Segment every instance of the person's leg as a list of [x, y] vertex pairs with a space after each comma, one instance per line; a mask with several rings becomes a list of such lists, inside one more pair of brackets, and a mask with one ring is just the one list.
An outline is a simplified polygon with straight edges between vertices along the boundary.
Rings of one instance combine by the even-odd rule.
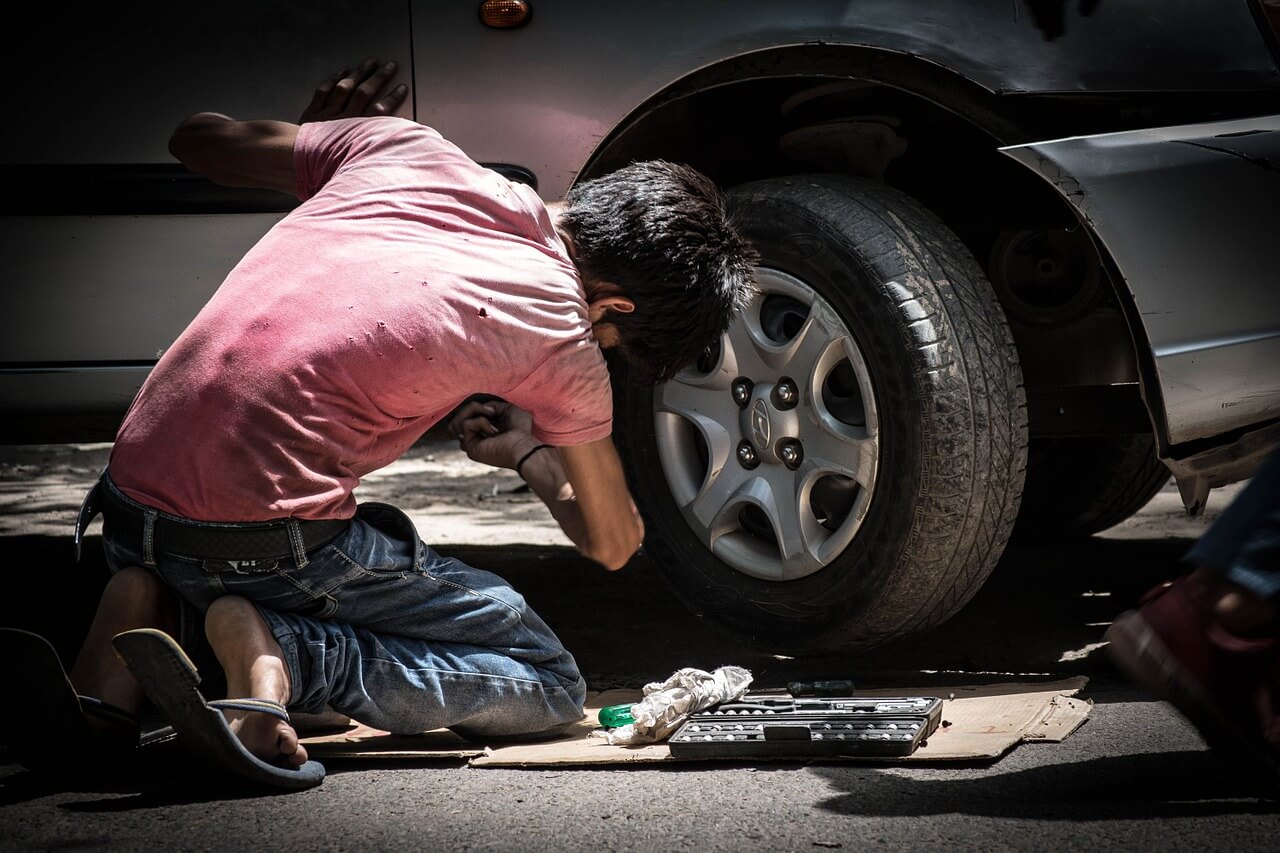
[[[281, 648], [254, 604], [239, 596], [226, 596], [213, 602], [206, 614], [206, 636], [226, 675], [228, 699], [253, 698], [289, 704], [291, 695], [290, 679]], [[289, 766], [300, 767], [307, 761], [307, 754], [289, 723], [270, 715], [229, 710], [224, 712], [232, 730], [251, 753], [268, 761], [281, 759]]]
[[523, 630], [512, 631], [513, 646], [482, 646], [377, 633], [348, 624], [262, 610], [262, 614], [279, 644], [293, 689], [288, 703], [291, 709], [307, 711], [328, 707], [373, 727], [405, 735], [445, 727], [473, 737], [531, 735], [581, 720], [586, 687], [567, 652], [549, 641], [540, 654], [533, 654]]
[[1111, 655], [1122, 668], [1157, 695], [1172, 702], [1200, 729], [1210, 744], [1221, 748], [1242, 769], [1273, 786], [1280, 777], [1280, 628], [1277, 624], [1275, 602], [1280, 589], [1280, 454], [1275, 454], [1255, 475], [1252, 481], [1186, 556], [1197, 568], [1181, 580], [1158, 587], [1145, 595], [1139, 607], [1118, 617], [1107, 632]]
[[[586, 687], [570, 654], [518, 593], [499, 577], [440, 556], [421, 544], [411, 522], [395, 508], [365, 504], [347, 532], [311, 555], [301, 570], [289, 561], [248, 566], [208, 560], [191, 564], [162, 560], [162, 572], [187, 599], [210, 610], [222, 596], [238, 596], [253, 602], [267, 622], [281, 650], [291, 686], [287, 704], [292, 711], [316, 713], [328, 708], [374, 726], [399, 732], [414, 732], [447, 725], [498, 736], [533, 733], [581, 719]], [[234, 647], [241, 638], [229, 630], [217, 653], [226, 665], [228, 654], [254, 654]], [[241, 678], [236, 691], [249, 691], [257, 687]]]
[[107, 583], [88, 634], [69, 676], [76, 691], [82, 695], [94, 697], [136, 715], [142, 700], [142, 690], [114, 651], [110, 641], [117, 633], [137, 628], [157, 628], [171, 632], [174, 628], [176, 605], [173, 595], [155, 575], [139, 567], [128, 567], [115, 573]]
[[1201, 568], [1195, 578], [1210, 583], [1207, 573], [1214, 573], [1223, 579], [1215, 607], [1215, 614], [1225, 627], [1237, 633], [1247, 635], [1275, 630], [1277, 614], [1274, 601], [1280, 596], [1280, 452], [1276, 452], [1264, 463], [1241, 493], [1209, 530], [1196, 543], [1187, 554], [1186, 561]]
[[312, 672], [325, 672], [324, 686], [294, 692], [309, 708], [321, 702], [372, 726], [406, 732], [444, 726], [471, 734], [504, 735], [530, 734], [580, 719], [586, 688], [573, 657], [525, 599], [500, 577], [438, 553], [420, 542], [408, 519], [392, 508], [366, 505], [342, 547], [363, 555], [364, 571], [331, 591], [336, 629], [286, 617], [271, 623], [282, 646], [293, 643]]
[[[209, 606], [206, 617], [206, 635], [227, 676], [229, 698], [265, 698], [307, 713], [329, 708], [377, 728], [409, 734], [447, 726], [472, 735], [511, 736], [539, 732], [581, 719], [586, 687], [571, 656], [519, 595], [497, 577], [448, 560], [448, 583], [421, 575], [404, 576], [396, 586], [410, 599], [394, 610], [401, 633], [380, 633], [346, 623], [263, 609], [240, 596], [220, 597]], [[281, 756], [298, 767], [306, 758], [290, 725], [265, 715], [227, 713], [233, 729], [252, 753], [270, 761]], [[406, 636], [412, 633], [448, 634], [449, 641]], [[331, 591], [341, 599], [348, 597], [341, 588]], [[469, 644], [451, 640], [469, 637], [477, 642]]]

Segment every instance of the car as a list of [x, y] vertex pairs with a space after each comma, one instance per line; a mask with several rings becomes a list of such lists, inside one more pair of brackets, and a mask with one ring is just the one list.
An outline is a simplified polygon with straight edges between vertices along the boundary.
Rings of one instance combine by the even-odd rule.
[[1201, 511], [1211, 488], [1246, 477], [1280, 440], [1280, 298], [1274, 253], [1280, 225], [1280, 4], [1275, 0], [1081, 0], [900, 0], [599, 3], [574, 0], [301, 3], [261, 0], [200, 9], [154, 3], [67, 12], [23, 40], [12, 64], [36, 83], [9, 104], [12, 130], [0, 142], [5, 181], [6, 310], [0, 344], [0, 407], [5, 441], [108, 439], [143, 378], [248, 247], [297, 202], [276, 194], [218, 187], [185, 172], [164, 150], [170, 130], [188, 113], [211, 108], [239, 117], [295, 118], [322, 77], [366, 55], [400, 59], [412, 93], [401, 113], [436, 128], [476, 159], [556, 200], [577, 183], [637, 159], [662, 158], [696, 165], [726, 188], [736, 217], [759, 250], [758, 292], [721, 341], [667, 384], [640, 388], [615, 364], [615, 434], [648, 529], [647, 555], [682, 601], [747, 640], [780, 649], [861, 649], [940, 624], [975, 595], [1012, 537], [1041, 542], [1088, 535], [1129, 517], [1174, 476], [1189, 511]]

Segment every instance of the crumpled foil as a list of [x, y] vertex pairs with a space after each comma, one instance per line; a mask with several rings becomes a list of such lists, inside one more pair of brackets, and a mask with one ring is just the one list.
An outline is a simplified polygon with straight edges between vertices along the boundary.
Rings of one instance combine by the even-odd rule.
[[664, 681], [647, 684], [643, 687], [644, 698], [630, 708], [634, 723], [614, 729], [595, 733], [607, 738], [611, 745], [632, 745], [652, 743], [665, 740], [692, 714], [718, 703], [736, 700], [742, 696], [752, 681], [752, 674], [746, 669], [736, 666], [724, 666], [710, 672], [693, 668], [684, 668], [677, 671]]

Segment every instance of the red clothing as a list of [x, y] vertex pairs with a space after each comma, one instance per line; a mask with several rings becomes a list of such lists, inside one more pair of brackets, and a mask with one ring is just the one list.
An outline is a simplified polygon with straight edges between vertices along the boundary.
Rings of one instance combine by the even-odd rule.
[[575, 268], [535, 192], [478, 165], [430, 128], [397, 118], [343, 120], [302, 125], [294, 148], [299, 196], [305, 202], [269, 231], [233, 270], [210, 301], [158, 362], [130, 408], [111, 453], [111, 478], [129, 497], [168, 513], [206, 521], [257, 521], [290, 516], [307, 519], [345, 518], [354, 514], [353, 490], [361, 476], [395, 461], [424, 431], [473, 393], [493, 393], [532, 413], [536, 439], [554, 445], [579, 445], [611, 434], [610, 382], [600, 349], [591, 336], [584, 292]]

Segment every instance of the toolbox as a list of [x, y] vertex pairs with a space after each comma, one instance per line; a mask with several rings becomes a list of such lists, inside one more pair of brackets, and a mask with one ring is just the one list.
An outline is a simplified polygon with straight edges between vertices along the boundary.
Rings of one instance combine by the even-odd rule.
[[901, 757], [910, 755], [940, 726], [942, 701], [934, 697], [865, 698], [853, 697], [795, 698], [788, 696], [747, 694], [735, 702], [723, 703], [693, 715], [669, 738], [670, 755], [677, 758], [791, 757], [836, 756]]

